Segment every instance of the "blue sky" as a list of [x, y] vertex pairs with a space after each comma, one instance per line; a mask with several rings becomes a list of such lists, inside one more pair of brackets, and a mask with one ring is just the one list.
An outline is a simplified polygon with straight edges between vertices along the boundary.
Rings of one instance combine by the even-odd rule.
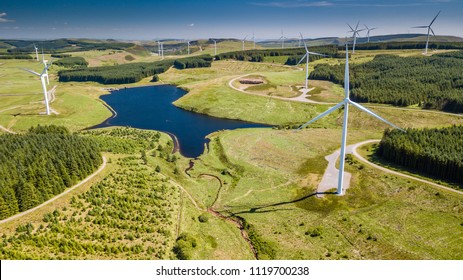
[[348, 30], [346, 23], [354, 25], [359, 21], [361, 26], [378, 27], [371, 35], [406, 33], [413, 33], [421, 31], [410, 26], [427, 25], [438, 12], [443, 11], [433, 25], [434, 32], [440, 35], [453, 35], [463, 37], [463, 1], [451, 0], [398, 1], [334, 0], [321, 1], [317, 0], [272, 0], [268, 1], [258, 0], [184, 0], [168, 1], [149, 0], [142, 1], [114, 0], [94, 1], [84, 0], [73, 1], [39, 0], [4, 0], [0, 5], [0, 38], [24, 38], [33, 39], [70, 38], [101, 38], [150, 40], [157, 38], [186, 38], [193, 39], [214, 37], [219, 38], [241, 38], [254, 32], [257, 38], [279, 38], [283, 30], [285, 37], [297, 37], [300, 31], [307, 38], [335, 36], [345, 37]]

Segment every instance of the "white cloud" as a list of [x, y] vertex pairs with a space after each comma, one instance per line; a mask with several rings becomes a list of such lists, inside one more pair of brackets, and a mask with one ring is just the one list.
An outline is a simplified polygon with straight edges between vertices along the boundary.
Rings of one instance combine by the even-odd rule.
[[7, 16], [7, 13], [0, 13], [0, 23], [5, 22], [14, 22], [14, 20], [10, 20], [5, 18], [3, 18]]
[[192, 27], [196, 24], [192, 23], [187, 25], [190, 27]]

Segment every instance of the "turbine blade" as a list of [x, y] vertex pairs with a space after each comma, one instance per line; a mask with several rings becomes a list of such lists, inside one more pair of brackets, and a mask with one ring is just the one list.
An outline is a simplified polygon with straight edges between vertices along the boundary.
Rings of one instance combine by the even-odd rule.
[[367, 25], [366, 27], [366, 24], [364, 24], [365, 28], [369, 30], [370, 30]]
[[350, 27], [351, 31], [349, 32], [353, 32], [354, 30], [347, 22], [346, 24]]
[[298, 65], [302, 62], [307, 55], [307, 53], [306, 53], [297, 64]]
[[314, 52], [308, 52], [309, 54], [321, 56], [326, 57], [328, 56], [326, 55]]
[[410, 27], [413, 28], [428, 28], [428, 26], [416, 26], [414, 27]]
[[358, 22], [355, 29], [357, 31], [358, 26], [359, 24], [359, 20]]
[[350, 100], [350, 104], [365, 112], [386, 123], [391, 126], [404, 132], [406, 132], [405, 130], [399, 127], [383, 118], [378, 115], [370, 110], [359, 104], [355, 102], [351, 101]]
[[301, 38], [304, 44], [304, 46], [307, 54], [308, 51], [309, 52], [306, 44], [303, 36], [301, 32], [300, 34]]
[[429, 29], [432, 33], [434, 37], [435, 35], [435, 34], [432, 28], [430, 26]]
[[441, 12], [440, 10], [438, 13], [434, 18], [429, 25], [429, 27], [430, 27], [439, 15]]
[[299, 127], [297, 130], [299, 130], [305, 127], [323, 117], [327, 115], [344, 105], [346, 103], [343, 101], [330, 108], [323, 113], [319, 115], [313, 119]]
[[37, 76], [42, 76], [40, 74], [32, 70], [24, 68], [19, 68], [21, 69], [28, 72], [33, 74]]

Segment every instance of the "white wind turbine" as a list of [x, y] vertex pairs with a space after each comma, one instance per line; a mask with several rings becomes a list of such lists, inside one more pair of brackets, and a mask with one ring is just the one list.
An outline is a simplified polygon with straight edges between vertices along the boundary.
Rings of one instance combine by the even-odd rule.
[[305, 85], [305, 89], [308, 89], [308, 85], [309, 69], [309, 56], [310, 54], [315, 55], [326, 57], [326, 55], [313, 52], [310, 52], [307, 47], [304, 39], [302, 35], [302, 33], [300, 33], [300, 37], [303, 42], [306, 52], [306, 53], [297, 64], [298, 66], [306, 57], [306, 72]]
[[367, 31], [367, 43], [371, 42], [370, 41], [370, 31], [377, 29], [377, 27], [371, 28], [370, 28], [364, 24], [365, 27]]
[[427, 37], [425, 50], [424, 54], [427, 54], [428, 46], [429, 42], [430, 32], [435, 36], [435, 34], [431, 27], [434, 22], [440, 13], [441, 12], [440, 10], [434, 18], [429, 25], [425, 26], [421, 26], [411, 27], [414, 28], [427, 28]]
[[190, 54], [190, 42], [191, 41], [187, 40], [187, 50], [189, 56]]
[[212, 40], [214, 43], [214, 55], [217, 55], [217, 41], [216, 40]]
[[52, 64], [52, 60], [50, 63], [51, 64], [45, 64], [45, 66], [40, 75], [39, 73], [38, 73], [32, 70], [24, 68], [20, 68], [23, 70], [33, 74], [40, 77], [41, 82], [43, 91], [44, 93], [44, 99], [46, 107], [46, 114], [49, 115], [50, 115], [50, 111], [49, 102], [48, 93], [46, 85], [45, 78], [46, 76], [48, 79], [48, 73], [47, 75], [48, 69]]
[[254, 32], [252, 33], [253, 37], [252, 35], [253, 47], [254, 50], [256, 48], [256, 44]]
[[38, 50], [37, 46], [34, 44], [35, 51], [36, 55], [36, 60], [39, 61]]
[[247, 37], [247, 35], [243, 38], [242, 43], [242, 49], [244, 52], [245, 48], [245, 41]]
[[49, 82], [48, 67], [47, 66], [48, 60], [45, 60], [44, 54], [43, 51], [43, 47], [42, 49], [42, 62], [44, 66], [45, 75], [47, 83], [49, 86]]
[[363, 111], [388, 124], [404, 132], [404, 130], [381, 117], [370, 110], [355, 102], [349, 99], [349, 75], [348, 52], [348, 47], [346, 43], [346, 53], [345, 74], [344, 83], [345, 99], [339, 103], [318, 116], [298, 128], [299, 130], [325, 116], [342, 107], [344, 107], [344, 114], [341, 145], [340, 160], [338, 179], [337, 194], [342, 195], [344, 194], [343, 185], [344, 172], [345, 158], [345, 153], [347, 133], [348, 115], [349, 105], [352, 105]]
[[355, 29], [353, 29], [347, 22], [347, 24], [351, 30], [352, 31], [348, 31], [354, 34], [352, 36], [354, 39], [353, 45], [353, 49], [352, 53], [355, 53], [356, 40], [358, 35], [359, 35], [359, 32], [364, 30], [366, 29], [361, 29], [359, 30], [358, 28], [359, 22], [358, 22]]
[[285, 39], [286, 39], [288, 38], [284, 36], [283, 31], [281, 31], [281, 37], [278, 39], [282, 41], [282, 49], [284, 49], [284, 45]]

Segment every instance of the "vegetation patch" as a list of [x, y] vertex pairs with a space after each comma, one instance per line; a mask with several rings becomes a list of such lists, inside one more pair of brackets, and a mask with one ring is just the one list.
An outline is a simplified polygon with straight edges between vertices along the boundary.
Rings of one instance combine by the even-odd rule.
[[156, 62], [148, 63], [141, 62], [137, 63], [131, 63], [113, 66], [96, 67], [92, 67], [84, 69], [72, 70], [63, 70], [58, 73], [60, 82], [78, 81], [79, 82], [92, 81], [104, 84], [125, 84], [138, 82], [144, 78], [165, 72], [176, 63], [180, 65], [184, 65], [184, 68], [205, 67], [209, 67], [212, 59], [209, 55], [199, 57], [174, 60], [165, 60]]
[[0, 220], [33, 207], [60, 193], [80, 180], [86, 177], [100, 166], [102, 161], [98, 146], [93, 140], [76, 135], [72, 135], [64, 127], [48, 126], [40, 126], [30, 129], [28, 133], [21, 135], [8, 134], [0, 135]]
[[457, 183], [463, 186], [463, 126], [450, 126], [452, 127], [428, 129], [407, 129], [406, 133], [396, 130], [387, 129], [385, 132], [377, 150], [377, 155], [388, 161], [425, 173], [443, 180]]

